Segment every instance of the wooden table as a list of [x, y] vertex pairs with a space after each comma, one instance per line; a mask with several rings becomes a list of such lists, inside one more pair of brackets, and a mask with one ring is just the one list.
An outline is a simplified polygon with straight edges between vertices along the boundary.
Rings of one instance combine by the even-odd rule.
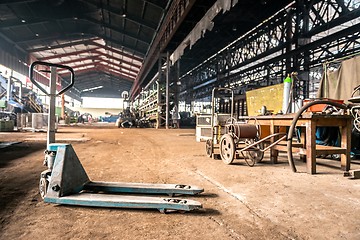
[[[306, 159], [307, 168], [307, 172], [311, 174], [316, 174], [316, 155], [327, 154], [341, 154], [341, 169], [346, 171], [350, 170], [350, 159], [351, 139], [352, 117], [348, 115], [323, 115], [319, 114], [305, 113], [298, 121], [296, 126], [301, 128], [301, 143], [293, 143], [293, 153], [299, 153], [302, 159]], [[262, 130], [262, 138], [270, 134], [286, 131], [286, 127], [290, 126], [293, 120], [294, 114], [290, 114], [286, 115], [255, 116], [261, 126]], [[341, 134], [341, 145], [340, 147], [316, 145], [316, 127], [339, 127]], [[287, 151], [287, 146], [283, 144], [279, 144], [272, 147], [270, 151], [270, 159], [272, 163], [277, 163], [277, 160], [279, 151]], [[270, 143], [274, 142], [277, 139], [272, 139]]]

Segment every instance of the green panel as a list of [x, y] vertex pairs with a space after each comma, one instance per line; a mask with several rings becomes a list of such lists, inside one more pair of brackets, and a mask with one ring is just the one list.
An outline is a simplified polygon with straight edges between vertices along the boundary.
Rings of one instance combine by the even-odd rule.
[[6, 121], [0, 120], [0, 132], [11, 131], [15, 130], [14, 129], [14, 121], [12, 120]]
[[55, 112], [56, 115], [61, 116], [61, 109], [63, 108], [59, 107], [56, 107]]
[[7, 100], [0, 100], [0, 108], [7, 108]]

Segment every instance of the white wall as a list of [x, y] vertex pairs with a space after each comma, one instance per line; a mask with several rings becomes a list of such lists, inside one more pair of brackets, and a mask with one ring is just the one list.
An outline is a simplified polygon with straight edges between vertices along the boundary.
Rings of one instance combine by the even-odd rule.
[[83, 100], [82, 107], [85, 108], [123, 108], [123, 99], [119, 98], [97, 98], [87, 97], [83, 97], [82, 100]]

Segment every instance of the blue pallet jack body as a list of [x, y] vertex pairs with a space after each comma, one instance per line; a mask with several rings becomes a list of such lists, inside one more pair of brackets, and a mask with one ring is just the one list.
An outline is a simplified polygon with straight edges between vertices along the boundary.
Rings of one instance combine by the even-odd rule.
[[[180, 184], [156, 184], [134, 183], [108, 182], [99, 182], [91, 181], [76, 154], [73, 148], [70, 144], [62, 144], [54, 143], [49, 145], [46, 154], [46, 165], [51, 167], [41, 173], [40, 184], [40, 190], [45, 202], [50, 203], [70, 205], [77, 205], [99, 207], [132, 208], [144, 208], [157, 209], [161, 212], [172, 211], [189, 211], [202, 208], [201, 203], [191, 200], [171, 197], [177, 195], [194, 195], [203, 192], [203, 189], [198, 187]], [[162, 197], [131, 195], [124, 195], [124, 193], [129, 194], [161, 194], [169, 196]]]

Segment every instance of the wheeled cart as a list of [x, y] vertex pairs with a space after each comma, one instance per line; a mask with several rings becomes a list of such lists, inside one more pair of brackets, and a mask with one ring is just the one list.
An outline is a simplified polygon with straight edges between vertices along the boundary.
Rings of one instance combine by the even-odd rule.
[[[254, 166], [255, 162], [261, 161], [263, 157], [263, 146], [262, 142], [257, 142], [260, 137], [260, 127], [256, 122], [251, 123], [251, 119], [246, 122], [238, 122], [233, 113], [234, 105], [234, 93], [231, 88], [215, 87], [212, 91], [211, 125], [210, 139], [206, 140], [205, 150], [208, 157], [216, 158], [220, 157], [225, 164], [230, 164], [241, 155], [249, 166]], [[230, 114], [226, 113], [220, 113], [215, 110], [219, 100], [220, 99], [230, 102]]]

